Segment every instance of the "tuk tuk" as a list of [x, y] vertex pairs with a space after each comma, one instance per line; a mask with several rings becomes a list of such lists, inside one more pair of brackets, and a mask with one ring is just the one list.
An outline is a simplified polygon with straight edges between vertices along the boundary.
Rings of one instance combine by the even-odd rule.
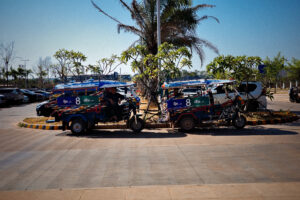
[[[140, 119], [137, 111], [139, 108], [140, 99], [135, 94], [129, 97], [125, 97], [115, 105], [109, 102], [106, 96], [112, 88], [125, 88], [125, 92], [126, 94], [133, 84], [123, 82], [111, 81], [96, 81], [98, 82], [84, 83], [74, 83], [63, 85], [59, 85], [55, 87], [53, 93], [56, 94], [64, 94], [57, 97], [55, 108], [51, 116], [55, 117], [55, 121], [62, 121], [63, 126], [63, 130], [70, 129], [74, 133], [82, 133], [93, 128], [96, 124], [100, 122], [102, 123], [126, 121], [127, 127], [131, 129], [135, 132], [140, 132], [144, 126], [143, 120]], [[111, 96], [115, 96], [112, 93]]]
[[[238, 129], [243, 128], [246, 124], [246, 118], [241, 113], [241, 108], [244, 103], [243, 99], [239, 95], [236, 89], [234, 97], [229, 96], [228, 93], [229, 85], [233, 85], [234, 81], [226, 80], [194, 80], [192, 81], [180, 81], [167, 83], [163, 84], [162, 88], [165, 94], [161, 105], [163, 116], [163, 120], [171, 122], [173, 126], [179, 127], [185, 131], [189, 131], [193, 129], [197, 126], [201, 127], [208, 124], [213, 124], [217, 122], [220, 124], [228, 125], [232, 125]], [[221, 104], [214, 104], [214, 96], [210, 88], [216, 84], [222, 84], [226, 93], [226, 101]], [[194, 95], [188, 96], [179, 93], [186, 88], [194, 88], [198, 92]], [[173, 90], [173, 94], [169, 92]]]

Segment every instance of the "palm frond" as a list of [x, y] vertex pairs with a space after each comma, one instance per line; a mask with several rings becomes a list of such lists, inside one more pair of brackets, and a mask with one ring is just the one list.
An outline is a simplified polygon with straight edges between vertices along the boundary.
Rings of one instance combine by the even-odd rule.
[[212, 50], [217, 54], [219, 54], [219, 51], [217, 47], [208, 41], [197, 37], [192, 36], [194, 39], [195, 40], [195, 44], [202, 45]]
[[201, 9], [207, 8], [211, 8], [215, 7], [215, 5], [205, 4], [201, 4], [197, 5], [191, 8], [192, 10], [192, 11], [196, 12]]
[[132, 6], [134, 13], [134, 15], [132, 15], [132, 18], [136, 19], [136, 21], [138, 24], [140, 26], [144, 28], [145, 28], [145, 24], [146, 25], [144, 20], [141, 14], [140, 7], [136, 1], [137, 0], [133, 0], [132, 2]]
[[143, 36], [141, 31], [138, 29], [136, 27], [123, 24], [118, 24], [118, 33], [120, 33], [120, 30], [124, 30], [125, 32], [129, 32], [134, 33], [141, 37]]
[[133, 11], [123, 0], [119, 0], [124, 7], [125, 7], [132, 15]]
[[203, 16], [196, 21], [200, 22], [209, 18], [211, 18], [215, 20], [219, 23], [220, 23], [219, 19], [213, 16], [209, 16], [205, 15], [206, 16]]
[[101, 13], [105, 15], [114, 21], [120, 24], [122, 24], [120, 21], [115, 18], [111, 16], [101, 9], [98, 5], [93, 2], [93, 0], [91, 0], [91, 2], [96, 9]]

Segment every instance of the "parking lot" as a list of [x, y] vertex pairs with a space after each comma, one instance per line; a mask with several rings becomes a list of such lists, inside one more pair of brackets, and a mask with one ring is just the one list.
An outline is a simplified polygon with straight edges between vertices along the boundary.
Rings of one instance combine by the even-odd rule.
[[[300, 179], [300, 120], [292, 123], [258, 126], [248, 126], [242, 130], [231, 128], [199, 129], [191, 133], [184, 133], [169, 129], [162, 129], [144, 130], [139, 135], [127, 130], [95, 130], [82, 135], [73, 135], [68, 131], [52, 131], [21, 128], [16, 125], [26, 117], [34, 117], [36, 103], [6, 108], [0, 108], [0, 191], [5, 191], [61, 189], [65, 190], [72, 189], [108, 188], [115, 187], [119, 188], [136, 187], [150, 188], [155, 187], [162, 188], [166, 186], [183, 188], [189, 186], [218, 187], [230, 184], [244, 186], [248, 184], [249, 188], [262, 184], [271, 199], [279, 198], [271, 193], [265, 184], [276, 184], [282, 188], [284, 183], [289, 185], [289, 190], [283, 191], [285, 199], [296, 199], [300, 197], [299, 187]], [[275, 100], [268, 103], [270, 109], [279, 110], [290, 110], [300, 115], [300, 104], [288, 102], [287, 94], [275, 95]], [[260, 198], [264, 198], [263, 191]]]

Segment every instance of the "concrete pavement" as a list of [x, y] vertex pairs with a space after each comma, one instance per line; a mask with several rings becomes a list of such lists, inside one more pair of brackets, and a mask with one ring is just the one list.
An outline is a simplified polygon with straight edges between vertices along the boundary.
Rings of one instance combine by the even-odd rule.
[[136, 200], [140, 199], [157, 200], [177, 200], [181, 199], [198, 200], [204, 199], [215, 200], [219, 200], [223, 199], [230, 200], [296, 200], [300, 198], [300, 182], [289, 182], [287, 183], [259, 183], [237, 184], [216, 184], [194, 185], [181, 185], [149, 186], [121, 187], [110, 187], [86, 189], [65, 189], [43, 190], [17, 191], [8, 191], [0, 192], [0, 200], [14, 199], [25, 200], [38, 200], [42, 199], [47, 200]]
[[[299, 199], [300, 168], [300, 121], [285, 124], [248, 127], [244, 130], [226, 129], [206, 129], [187, 134], [169, 130], [146, 130], [137, 136], [129, 131], [93, 131], [83, 135], [73, 135], [69, 132], [26, 129], [17, 127], [16, 123], [26, 117], [35, 116], [34, 105], [0, 109], [0, 199], [20, 199], [27, 197], [31, 199], [65, 199], [69, 198], [94, 199], [155, 199]], [[291, 104], [283, 101], [275, 101], [269, 105], [277, 110], [289, 107], [296, 112], [300, 112], [300, 104]]]

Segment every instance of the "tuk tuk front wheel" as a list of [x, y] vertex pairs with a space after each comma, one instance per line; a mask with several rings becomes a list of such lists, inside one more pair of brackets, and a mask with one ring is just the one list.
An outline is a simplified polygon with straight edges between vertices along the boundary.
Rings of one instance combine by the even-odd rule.
[[244, 128], [246, 124], [246, 118], [242, 115], [237, 115], [233, 120], [233, 125], [235, 128], [240, 129]]
[[129, 122], [129, 127], [134, 133], [138, 133], [141, 132], [141, 131], [144, 127], [144, 121], [141, 119], [137, 117], [135, 120], [135, 117], [132, 117]]
[[187, 117], [183, 117], [180, 121], [180, 128], [185, 131], [190, 131], [194, 129], [195, 127], [195, 120], [192, 118], [194, 117], [188, 116]]
[[70, 128], [72, 132], [72, 133], [76, 134], [80, 134], [84, 132], [85, 130], [85, 124], [83, 120], [80, 119], [76, 119], [72, 121]]

